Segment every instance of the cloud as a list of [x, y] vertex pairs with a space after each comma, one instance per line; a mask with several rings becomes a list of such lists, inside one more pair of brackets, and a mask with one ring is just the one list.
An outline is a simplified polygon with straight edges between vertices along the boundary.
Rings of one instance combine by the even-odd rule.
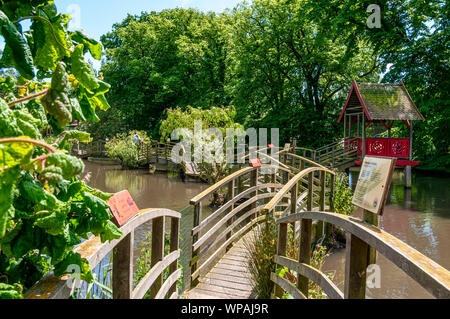
[[192, 0], [178, 0], [178, 2], [181, 7], [185, 7], [189, 6], [192, 2]]

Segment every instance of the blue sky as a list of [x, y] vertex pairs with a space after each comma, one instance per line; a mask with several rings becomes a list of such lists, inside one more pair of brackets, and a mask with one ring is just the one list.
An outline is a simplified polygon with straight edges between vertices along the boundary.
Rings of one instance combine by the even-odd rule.
[[[243, 0], [54, 0], [59, 12], [70, 14], [73, 18], [69, 29], [83, 29], [92, 37], [99, 40], [102, 35], [112, 30], [112, 25], [122, 21], [128, 14], [137, 15], [144, 11], [150, 12], [154, 11], [158, 12], [164, 9], [181, 7], [186, 8], [194, 8], [206, 12], [210, 11], [221, 12], [225, 10], [234, 8], [239, 3]], [[92, 62], [94, 69], [99, 70], [101, 65], [100, 61], [95, 61], [89, 54], [85, 57]]]
[[121, 21], [129, 14], [139, 14], [143, 11], [151, 12], [152, 11], [160, 11], [164, 9], [180, 7], [187, 8], [195, 8], [206, 12], [209, 11], [221, 12], [228, 8], [231, 9], [242, 0], [54, 0], [59, 12], [67, 13], [76, 16], [79, 11], [79, 19], [73, 23], [85, 30], [91, 36], [99, 40], [100, 36], [111, 30], [113, 24]]

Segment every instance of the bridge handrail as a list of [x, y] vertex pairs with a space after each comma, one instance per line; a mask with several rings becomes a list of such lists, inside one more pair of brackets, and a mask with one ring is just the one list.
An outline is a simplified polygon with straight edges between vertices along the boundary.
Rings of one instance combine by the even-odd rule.
[[[295, 270], [299, 273], [298, 282], [304, 283], [296, 288], [298, 294], [307, 295], [307, 290], [303, 289], [307, 286], [309, 280], [313, 281], [323, 288], [330, 298], [365, 298], [366, 270], [368, 263], [368, 247], [372, 247], [383, 255], [402, 270], [434, 296], [438, 298], [450, 298], [450, 272], [432, 260], [394, 236], [372, 225], [368, 224], [357, 218], [334, 213], [317, 211], [309, 211], [293, 214], [276, 221], [280, 226], [280, 237], [286, 236], [287, 224], [299, 221], [319, 220], [334, 225], [343, 229], [347, 232], [347, 253], [345, 281], [345, 292], [343, 293], [327, 279], [326, 275], [310, 266], [307, 256], [300, 254], [299, 261], [286, 258], [282, 246], [275, 258], [276, 264]], [[309, 242], [307, 236], [311, 236], [310, 232], [301, 232], [300, 242]], [[272, 278], [280, 285], [280, 280], [273, 274]], [[285, 281], [282, 285], [287, 286]]]
[[[299, 173], [295, 176], [279, 191], [277, 195], [272, 198], [272, 199], [264, 208], [265, 211], [268, 212], [272, 211], [279, 203], [285, 195], [292, 191], [293, 188], [297, 186], [298, 183], [303, 182], [306, 176], [311, 176], [315, 173], [320, 172], [331, 174], [329, 175], [334, 176], [337, 174], [335, 172], [324, 167], [312, 167], [304, 170]], [[311, 179], [310, 183], [313, 184], [313, 179]]]
[[[201, 202], [206, 198], [221, 188], [226, 186], [232, 181], [238, 178], [258, 169], [252, 167], [245, 167], [235, 172], [221, 180], [190, 200], [190, 205], [195, 205]], [[278, 167], [269, 165], [265, 165], [264, 167], [269, 168], [276, 169], [287, 173], [291, 173], [290, 171], [282, 167]]]
[[319, 163], [316, 162], [312, 160], [302, 156], [295, 154], [287, 152], [283, 150], [283, 151], [280, 152], [280, 154], [284, 154], [300, 160], [310, 164], [314, 166], [322, 168], [327, 169], [327, 168]]
[[[88, 260], [90, 269], [93, 270], [108, 254], [114, 250], [113, 267], [113, 299], [125, 299], [142, 298], [147, 292], [148, 288], [152, 287], [152, 298], [156, 297], [162, 286], [162, 272], [170, 266], [170, 275], [178, 279], [181, 274], [177, 267], [177, 261], [180, 255], [179, 245], [179, 225], [181, 217], [181, 213], [166, 209], [145, 209], [120, 228], [124, 236], [119, 239], [102, 243], [99, 237], [92, 237], [78, 246], [75, 251]], [[134, 233], [135, 229], [149, 221], [153, 221], [152, 232], [152, 268], [140, 282], [133, 291], [133, 267]], [[49, 274], [27, 291], [24, 297], [28, 299], [67, 299], [73, 294], [74, 284], [71, 285], [70, 276], [66, 275], [59, 277]], [[165, 218], [171, 218], [170, 254], [164, 258], [164, 250]], [[176, 282], [170, 286], [170, 297], [176, 292]]]

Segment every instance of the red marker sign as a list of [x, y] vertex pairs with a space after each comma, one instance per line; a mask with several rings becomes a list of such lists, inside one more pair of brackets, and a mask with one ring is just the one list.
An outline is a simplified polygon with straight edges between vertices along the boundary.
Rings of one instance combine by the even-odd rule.
[[252, 159], [249, 161], [250, 165], [251, 166], [255, 168], [262, 167], [262, 165], [259, 159]]
[[111, 211], [114, 217], [114, 220], [117, 226], [121, 227], [130, 219], [136, 215], [140, 211], [130, 194], [127, 190], [125, 190], [114, 195], [108, 202]]
[[270, 149], [275, 148], [275, 145], [273, 144], [269, 144], [268, 147]]

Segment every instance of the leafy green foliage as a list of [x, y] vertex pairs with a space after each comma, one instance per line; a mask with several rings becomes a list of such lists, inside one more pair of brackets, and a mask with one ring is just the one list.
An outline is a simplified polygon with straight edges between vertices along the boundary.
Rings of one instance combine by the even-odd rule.
[[335, 212], [341, 214], [347, 215], [351, 215], [355, 209], [354, 205], [352, 203], [353, 195], [353, 191], [349, 184], [349, 176], [345, 173], [339, 173], [337, 177], [336, 176], [335, 186], [334, 199], [333, 197], [334, 202]]
[[276, 265], [273, 258], [277, 252], [277, 246], [278, 228], [274, 218], [266, 214], [266, 219], [264, 224], [254, 229], [253, 233], [245, 244], [248, 254], [249, 260], [248, 264], [253, 288], [259, 299], [270, 299], [272, 295], [274, 287], [274, 284], [271, 280], [271, 274], [276, 271]]
[[[182, 136], [183, 132], [179, 132], [178, 139], [191, 140], [191, 147], [194, 148], [194, 143], [204, 146], [208, 144], [214, 150], [210, 152], [204, 152], [202, 157], [203, 162], [198, 165], [202, 179], [213, 185], [229, 174], [231, 167], [223, 157], [223, 161], [218, 160], [214, 151], [216, 149], [226, 150], [223, 144], [224, 140], [227, 135], [226, 129], [244, 130], [243, 126], [234, 122], [236, 111], [232, 106], [227, 108], [213, 107], [206, 109], [196, 108], [189, 106], [184, 111], [179, 108], [167, 110], [167, 118], [161, 122], [160, 130], [161, 140], [166, 140], [172, 137], [172, 133], [177, 129], [183, 128], [194, 132], [195, 121], [202, 121], [203, 134], [194, 136]], [[223, 137], [216, 139], [217, 136], [207, 131], [211, 128], [218, 128]], [[216, 202], [217, 194], [215, 194], [215, 198], [213, 204]]]
[[91, 127], [93, 135], [100, 130], [103, 138], [114, 136], [127, 126], [131, 129], [144, 130], [153, 136], [158, 136], [160, 120], [164, 118], [163, 112], [167, 108], [184, 108], [188, 106], [207, 108], [213, 105], [229, 105], [229, 97], [225, 94], [226, 66], [228, 38], [227, 28], [223, 21], [213, 13], [202, 13], [193, 9], [181, 9], [164, 10], [159, 13], [144, 13], [140, 16], [129, 16], [121, 23], [113, 26], [113, 31], [102, 37], [102, 42], [106, 49], [106, 63], [101, 67], [106, 81], [112, 84], [112, 89], [108, 96], [114, 108], [114, 113], [102, 113], [102, 123], [109, 123], [105, 125]]
[[15, 286], [4, 284], [5, 283], [0, 283], [0, 299], [22, 299], [22, 288], [18, 285], [13, 285]]
[[[58, 276], [64, 275], [70, 265], [79, 265], [82, 278], [90, 283], [93, 279], [88, 263], [73, 248], [91, 235], [99, 236], [103, 242], [120, 238], [121, 232], [112, 222], [107, 201], [111, 195], [91, 188], [77, 179], [85, 167], [82, 161], [67, 154], [73, 141], [87, 142], [91, 141], [90, 134], [78, 131], [65, 131], [66, 126], [74, 120], [84, 121], [96, 118], [95, 109], [105, 110], [110, 106], [104, 97], [110, 86], [97, 78], [94, 72], [84, 60], [83, 44], [98, 59], [101, 55], [101, 46], [82, 32], [68, 34], [67, 25], [70, 17], [59, 14], [52, 1], [1, 1], [0, 22], [0, 32], [6, 43], [1, 59], [0, 96], [0, 298], [22, 298], [22, 291], [30, 288], [51, 270]], [[27, 18], [32, 21], [29, 31], [24, 31], [19, 23]], [[54, 144], [50, 145], [41, 140], [44, 133]], [[38, 79], [53, 78], [50, 84]], [[57, 138], [51, 137], [49, 133], [61, 133]], [[5, 138], [16, 138], [6, 142]]]
[[[140, 151], [150, 143], [150, 139], [145, 132], [141, 131], [132, 131], [127, 134], [123, 133], [117, 135], [105, 144], [106, 151], [106, 155], [112, 159], [119, 160], [124, 167], [133, 168], [138, 168], [144, 163], [145, 159], [140, 158]], [[141, 139], [140, 143], [134, 140], [135, 133], [139, 135]]]
[[20, 73], [24, 77], [28, 79], [34, 79], [33, 60], [30, 48], [28, 44], [25, 40], [22, 35], [17, 28], [15, 24], [11, 22], [7, 16], [0, 10], [0, 31], [4, 38], [6, 43], [6, 47], [5, 51], [9, 52], [10, 56], [12, 59], [13, 65], [7, 65], [11, 67], [14, 66]]

